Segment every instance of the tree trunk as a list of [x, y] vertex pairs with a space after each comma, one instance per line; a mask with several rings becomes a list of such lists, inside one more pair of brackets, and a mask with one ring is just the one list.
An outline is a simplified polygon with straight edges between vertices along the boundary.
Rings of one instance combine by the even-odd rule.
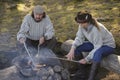
[[[104, 58], [103, 59], [101, 62], [101, 66], [107, 69], [107, 70], [115, 72], [120, 74], [120, 56], [118, 55], [112, 54]], [[70, 49], [73, 42], [73, 40], [69, 40], [65, 41], [62, 45], [61, 48], [67, 52], [69, 52]], [[84, 54], [84, 53], [83, 52], [83, 54]]]

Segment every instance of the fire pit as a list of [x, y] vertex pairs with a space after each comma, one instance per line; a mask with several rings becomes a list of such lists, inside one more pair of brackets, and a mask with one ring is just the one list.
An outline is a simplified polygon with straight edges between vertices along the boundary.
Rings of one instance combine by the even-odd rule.
[[[24, 55], [19, 56], [14, 59], [13, 59], [12, 63], [14, 64], [12, 65], [15, 65], [20, 76], [21, 76], [21, 80], [70, 80], [70, 75], [67, 69], [63, 67], [60, 61], [56, 58], [47, 58], [50, 57], [56, 57], [54, 53], [49, 49], [45, 48], [41, 48], [38, 54], [37, 52], [36, 55], [34, 49], [32, 52], [30, 48], [29, 50], [32, 56], [32, 58], [34, 61], [34, 63], [33, 63], [30, 58], [25, 52]], [[34, 65], [32, 64], [36, 64]]]

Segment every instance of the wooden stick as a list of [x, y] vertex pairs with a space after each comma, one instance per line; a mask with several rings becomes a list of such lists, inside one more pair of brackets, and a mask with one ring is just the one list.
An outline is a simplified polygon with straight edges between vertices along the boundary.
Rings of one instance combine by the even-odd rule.
[[64, 58], [52, 57], [47, 57], [45, 58], [57, 59], [61, 60], [66, 61], [77, 63], [79, 63], [79, 61], [71, 60], [66, 59]]

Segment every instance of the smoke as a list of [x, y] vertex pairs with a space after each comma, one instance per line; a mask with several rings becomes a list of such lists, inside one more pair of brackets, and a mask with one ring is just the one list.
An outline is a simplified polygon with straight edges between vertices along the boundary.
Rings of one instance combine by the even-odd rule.
[[[19, 56], [14, 59], [13, 59], [12, 63], [14, 64], [12, 65], [15, 65], [19, 68], [21, 69], [26, 68], [33, 67], [33, 64], [37, 65], [38, 64], [44, 64], [50, 66], [61, 65], [60, 61], [57, 59], [53, 59], [50, 57], [56, 57], [56, 56], [53, 52], [53, 51], [47, 48], [40, 48], [39, 51], [37, 49], [30, 47], [28, 47], [28, 50], [31, 56], [31, 57], [29, 57], [29, 56], [25, 50], [22, 54], [22, 55]], [[33, 63], [31, 59], [31, 58], [32, 57], [33, 61]]]
[[57, 57], [53, 52], [53, 51], [47, 48], [41, 48], [38, 54], [35, 55], [35, 59], [37, 59], [38, 63], [43, 64], [50, 65], [54, 65], [52, 66], [57, 65], [61, 65], [59, 60], [57, 59], [52, 59], [52, 57]]

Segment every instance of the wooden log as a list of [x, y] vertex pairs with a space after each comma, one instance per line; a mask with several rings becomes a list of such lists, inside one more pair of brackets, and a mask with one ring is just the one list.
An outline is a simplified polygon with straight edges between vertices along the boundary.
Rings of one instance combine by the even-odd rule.
[[[116, 73], [120, 74], [120, 56], [115, 54], [112, 54], [104, 58], [103, 59], [101, 62], [101, 67], [103, 67], [110, 71], [116, 72]], [[67, 52], [69, 52], [70, 49], [73, 42], [73, 40], [68, 40], [66, 41], [62, 44], [61, 48]]]

